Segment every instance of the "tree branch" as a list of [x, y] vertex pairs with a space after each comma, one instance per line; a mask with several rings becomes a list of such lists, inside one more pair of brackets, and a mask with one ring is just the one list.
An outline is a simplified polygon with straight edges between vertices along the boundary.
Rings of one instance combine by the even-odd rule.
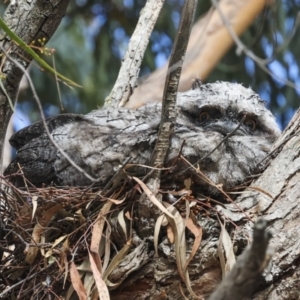
[[265, 220], [260, 219], [254, 224], [253, 235], [253, 241], [251, 246], [244, 251], [242, 255], [238, 257], [237, 261], [230, 273], [226, 276], [217, 289], [208, 300], [225, 300], [238, 299], [240, 300], [247, 299], [253, 295], [261, 281], [260, 281], [262, 273], [269, 261], [270, 255], [268, 258], [267, 251], [268, 245], [271, 235], [267, 230], [267, 224]]
[[128, 101], [135, 88], [144, 54], [152, 31], [165, 0], [147, 0], [145, 7], [141, 11], [139, 21], [131, 38], [125, 55], [122, 61], [122, 63], [117, 80], [109, 96], [105, 100], [104, 107], [111, 106], [109, 107], [116, 106], [123, 107]]
[[[183, 7], [181, 19], [173, 47], [169, 63], [168, 72], [166, 78], [164, 91], [160, 126], [158, 136], [151, 160], [151, 166], [162, 168], [169, 148], [171, 134], [173, 133], [177, 114], [176, 107], [177, 93], [182, 67], [192, 27], [195, 12], [197, 5], [197, 0], [186, 0]], [[142, 222], [139, 226], [141, 236], [145, 236], [153, 232], [154, 224], [154, 220], [160, 212], [151, 202], [145, 194], [142, 195], [138, 204], [138, 215], [141, 216], [141, 219], [146, 218], [147, 222]], [[148, 178], [147, 183], [152, 193], [156, 194], [159, 188], [161, 169], [155, 169]]]
[[[211, 10], [198, 20], [193, 27], [191, 38], [189, 43], [185, 61], [183, 67], [184, 72], [181, 77], [179, 91], [185, 91], [190, 89], [192, 80], [198, 76], [203, 82], [232, 45], [233, 41], [226, 28], [222, 24], [221, 18], [216, 10]], [[220, 0], [219, 6], [230, 21], [236, 33], [240, 35], [251, 25], [257, 16], [269, 2], [264, 0], [255, 0], [232, 1]], [[151, 73], [151, 74], [144, 83], [137, 88], [127, 104], [127, 107], [134, 108], [152, 102], [157, 102], [161, 101], [160, 96], [163, 90], [163, 84], [162, 79], [165, 75], [167, 71], [167, 65]]]
[[[54, 0], [46, 1], [38, 0], [36, 1], [12, 1], [8, 6], [5, 12], [4, 21], [13, 32], [29, 45], [34, 41], [43, 40], [44, 38], [45, 43], [50, 39], [60, 23], [65, 13], [70, 0]], [[2, 56], [1, 66], [4, 79], [3, 84], [5, 92], [1, 88], [0, 93], [0, 146], [2, 150], [0, 157], [0, 171], [2, 168], [2, 158], [6, 131], [12, 112], [6, 93], [14, 102], [16, 98], [19, 84], [23, 75], [22, 71], [4, 56]], [[28, 67], [32, 59], [30, 56], [19, 47], [6, 35], [1, 30], [0, 39], [0, 46], [8, 52], [12, 58], [18, 61], [24, 68]]]
[[[170, 58], [168, 72], [166, 78], [163, 96], [161, 119], [158, 137], [152, 156], [152, 166], [163, 166], [170, 143], [170, 137], [173, 132], [177, 114], [176, 109], [177, 92], [182, 69], [182, 67], [188, 44], [194, 18], [194, 16], [197, 4], [197, 0], [186, 0], [182, 12], [182, 16]], [[160, 172], [158, 169], [156, 172]]]

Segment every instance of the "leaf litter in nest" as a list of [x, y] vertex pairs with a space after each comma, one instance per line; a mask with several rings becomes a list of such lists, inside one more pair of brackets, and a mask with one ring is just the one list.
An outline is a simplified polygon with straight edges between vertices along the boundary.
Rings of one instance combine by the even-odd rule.
[[[30, 189], [26, 192], [18, 190], [15, 192], [22, 195], [24, 201], [17, 201], [10, 199], [10, 207], [14, 207], [14, 218], [24, 229], [23, 238], [30, 244], [38, 243], [26, 249], [31, 253], [27, 255], [27, 261], [34, 266], [39, 256], [40, 242], [44, 244], [42, 253], [44, 257], [55, 262], [52, 268], [57, 264], [62, 275], [62, 281], [66, 284], [70, 265], [70, 254], [77, 259], [74, 263], [88, 297], [94, 295], [95, 289], [99, 292], [100, 287], [104, 283], [110, 288], [117, 288], [123, 281], [110, 282], [109, 277], [125, 258], [132, 248], [132, 230], [128, 231], [126, 224], [128, 220], [132, 223], [135, 219], [135, 215], [124, 208], [127, 198], [126, 190], [119, 192], [115, 191], [114, 195], [118, 195], [121, 200], [111, 195], [101, 195], [101, 192], [87, 189], [70, 188], [58, 189], [54, 187], [48, 187], [39, 189]], [[136, 191], [145, 192], [153, 204], [161, 209], [162, 215], [158, 217], [154, 230], [154, 245], [156, 254], [158, 255], [159, 232], [162, 226], [169, 225], [169, 235], [174, 241], [174, 248], [176, 255], [176, 263], [179, 274], [191, 294], [194, 295], [188, 273], [188, 265], [199, 248], [202, 237], [202, 228], [197, 225], [194, 215], [198, 213], [197, 211], [205, 202], [199, 200], [193, 196], [190, 190], [192, 182], [190, 178], [184, 182], [185, 189], [178, 191], [168, 191], [160, 190], [161, 194], [169, 193], [178, 198], [174, 203], [161, 203], [143, 182], [134, 176], [133, 180], [138, 183], [132, 188]], [[111, 218], [111, 212], [115, 210], [118, 223], [125, 235], [127, 242], [119, 251], [114, 253], [110, 248], [111, 243], [107, 220]], [[187, 258], [185, 230], [187, 229], [192, 232], [195, 238], [189, 255]], [[91, 271], [91, 260], [87, 271], [79, 268], [85, 259], [84, 255], [88, 253], [86, 248], [90, 245], [89, 259], [93, 259], [92, 263], [97, 269]], [[77, 286], [77, 290], [82, 293], [81, 287], [74, 271], [72, 270]], [[96, 286], [99, 283], [95, 281], [97, 276], [101, 276], [100, 286]], [[33, 229], [30, 236], [24, 233], [29, 229]], [[21, 211], [25, 209], [26, 215], [30, 215], [28, 220]], [[221, 240], [227, 241], [226, 234], [223, 234]], [[62, 234], [48, 234], [51, 232], [56, 233], [58, 229]], [[71, 286], [68, 295], [72, 295]], [[70, 227], [66, 233], [64, 229], [69, 227]], [[211, 205], [208, 210], [212, 209]]]

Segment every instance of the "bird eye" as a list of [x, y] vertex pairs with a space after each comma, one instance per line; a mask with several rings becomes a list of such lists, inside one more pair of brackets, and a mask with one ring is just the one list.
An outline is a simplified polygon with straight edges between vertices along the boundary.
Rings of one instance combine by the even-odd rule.
[[211, 118], [210, 114], [206, 111], [204, 111], [200, 113], [199, 117], [199, 121], [202, 123], [207, 121]]
[[256, 121], [254, 119], [250, 118], [246, 118], [244, 122], [244, 124], [248, 127], [253, 131], [256, 129]]

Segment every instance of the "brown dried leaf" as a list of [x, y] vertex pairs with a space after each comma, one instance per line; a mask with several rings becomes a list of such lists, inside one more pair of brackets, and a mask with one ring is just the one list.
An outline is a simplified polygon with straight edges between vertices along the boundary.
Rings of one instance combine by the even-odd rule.
[[100, 300], [108, 300], [110, 299], [109, 292], [107, 286], [104, 281], [98, 268], [94, 260], [93, 256], [89, 251], [89, 257], [91, 265], [91, 267], [95, 280], [96, 285], [99, 295]]
[[55, 240], [51, 247], [52, 248], [54, 248], [56, 246], [68, 237], [68, 235], [64, 235]]
[[33, 205], [32, 214], [32, 219], [31, 219], [32, 221], [34, 217], [36, 212], [37, 206], [37, 201], [38, 197], [37, 196], [33, 196], [32, 199], [32, 207]]
[[84, 279], [84, 285], [87, 295], [90, 300], [91, 296], [95, 282], [95, 280], [94, 276], [92, 272], [87, 272], [86, 274], [85, 272]]
[[186, 248], [185, 227], [186, 229], [185, 223], [182, 218], [178, 210], [174, 207], [168, 203], [164, 202], [163, 203], [168, 209], [172, 211], [174, 218], [172, 219], [166, 216], [168, 220], [174, 234], [175, 244], [175, 248], [177, 268], [178, 272], [182, 279], [185, 283], [188, 290], [193, 297], [197, 298], [197, 295], [193, 291], [191, 287], [191, 282], [189, 278], [189, 274], [187, 269], [183, 267], [185, 267], [187, 262], [186, 255]]
[[117, 205], [121, 204], [125, 201], [126, 197], [125, 197], [122, 199], [121, 200], [109, 198], [105, 197], [105, 199], [110, 201]]
[[78, 271], [87, 272], [92, 272], [89, 259], [87, 258], [86, 257], [78, 267], [77, 265], [77, 269]]
[[192, 181], [191, 178], [188, 178], [184, 180], [184, 185], [186, 190], [190, 190], [191, 188]]
[[119, 224], [123, 231], [126, 239], [126, 241], [128, 237], [127, 234], [127, 229], [126, 222], [124, 216], [125, 216], [124, 213], [124, 209], [122, 209], [118, 214], [118, 215], [117, 219]]
[[100, 248], [100, 244], [103, 234], [104, 225], [106, 221], [106, 218], [104, 217], [110, 210], [113, 203], [109, 201], [107, 201], [103, 206], [100, 211], [98, 215], [97, 219], [94, 224], [92, 232], [91, 244], [90, 249], [96, 262], [97, 266], [100, 271], [102, 271], [101, 259], [99, 254]]
[[132, 221], [133, 219], [130, 212], [128, 210], [125, 214], [125, 215], [127, 219]]
[[78, 220], [79, 218], [80, 224], [84, 224], [82, 223], [86, 222], [86, 218], [83, 216], [82, 209], [80, 209], [76, 211], [75, 214], [77, 218]]
[[160, 215], [157, 219], [155, 224], [154, 233], [154, 246], [157, 257], [158, 255], [158, 241], [160, 229], [163, 223], [166, 218], [165, 219], [165, 215]]
[[167, 236], [170, 243], [173, 244], [175, 241], [175, 239], [173, 231], [171, 226], [167, 226]]
[[46, 252], [47, 253], [41, 254], [46, 258], [51, 258], [49, 257], [53, 255], [53, 249], [51, 249]]
[[102, 272], [105, 272], [109, 263], [110, 258], [111, 242], [110, 240], [111, 228], [112, 227], [108, 226], [106, 228], [105, 240], [106, 239], [105, 243], [105, 247], [103, 263], [103, 268]]
[[80, 300], [86, 300], [87, 298], [86, 290], [85, 289], [82, 282], [78, 271], [76, 266], [74, 262], [71, 262], [70, 269], [70, 276], [72, 284], [72, 285], [78, 296]]
[[192, 260], [200, 246], [200, 244], [202, 240], [202, 235], [203, 231], [201, 227], [195, 222], [194, 222], [192, 218], [189, 218], [186, 224], [187, 228], [192, 232], [195, 237], [195, 238], [190, 255], [189, 256], [183, 270], [185, 271], [191, 260]]
[[117, 287], [119, 284], [120, 283], [115, 284], [112, 284], [108, 282], [107, 278], [122, 261], [129, 251], [132, 244], [132, 240], [130, 238], [124, 246], [113, 258], [111, 262], [108, 267], [103, 274], [103, 279], [109, 286], [113, 286]]
[[[229, 235], [224, 225], [220, 222], [221, 230], [219, 239], [218, 252], [221, 265], [222, 273], [222, 278], [224, 278], [227, 273], [231, 270], [236, 261], [235, 256], [233, 250], [233, 246]], [[223, 251], [224, 248], [224, 253]]]
[[[62, 205], [57, 205], [52, 207], [44, 213], [38, 221], [40, 221], [34, 227], [32, 235], [32, 240], [36, 243], [40, 243], [41, 236], [44, 231], [44, 227], [46, 227], [55, 213], [62, 208]], [[28, 247], [28, 250], [25, 258], [25, 262], [29, 264], [33, 263], [40, 248], [33, 246], [32, 247]]]
[[64, 278], [63, 287], [64, 289], [65, 285], [68, 275], [69, 271], [69, 265], [67, 260], [67, 256], [66, 254], [69, 249], [69, 243], [68, 239], [64, 241], [62, 248], [63, 251], [62, 252], [63, 257], [62, 261], [64, 262]]
[[174, 218], [173, 216], [162, 204], [154, 195], [150, 190], [145, 183], [144, 183], [139, 179], [135, 177], [132, 178], [140, 185], [140, 186], [148, 197], [152, 203], [156, 205], [160, 210], [171, 218], [173, 219]]

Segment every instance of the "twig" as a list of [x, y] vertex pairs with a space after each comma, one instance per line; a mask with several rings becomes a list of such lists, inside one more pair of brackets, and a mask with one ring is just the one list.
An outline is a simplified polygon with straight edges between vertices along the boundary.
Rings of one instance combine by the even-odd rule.
[[[190, 35], [195, 12], [197, 4], [197, 0], [185, 0], [182, 11], [182, 15], [180, 23], [173, 47], [169, 63], [167, 75], [164, 90], [162, 108], [161, 119], [158, 136], [155, 147], [152, 153], [151, 161], [151, 165], [155, 167], [162, 167], [169, 147], [171, 134], [173, 133], [176, 119], [176, 103], [178, 86], [184, 59]], [[148, 236], [151, 229], [152, 232], [155, 223], [154, 221], [161, 212], [150, 201], [145, 193], [143, 193], [138, 202], [138, 214], [139, 220], [137, 225], [138, 227], [138, 236]], [[147, 186], [155, 196], [159, 190], [161, 170], [151, 170], [152, 174], [147, 179]], [[147, 222], [142, 221], [145, 217], [145, 212], [147, 212]], [[171, 71], [168, 71], [175, 66], [177, 67]]]
[[253, 222], [250, 216], [241, 208], [239, 206], [236, 202], [232, 200], [230, 196], [223, 190], [223, 188], [217, 185], [208, 178], [205, 174], [200, 171], [202, 170], [197, 169], [186, 159], [181, 155], [180, 157], [185, 163], [189, 165], [189, 168], [191, 168], [195, 174], [205, 182], [214, 187], [222, 194], [224, 195], [228, 202], [232, 203], [241, 213], [244, 213], [245, 217], [251, 222]]
[[23, 280], [22, 280], [11, 286], [7, 289], [4, 291], [0, 293], [0, 298], [4, 297], [6, 295], [11, 291], [12, 291], [17, 287], [22, 284], [26, 281], [30, 280], [31, 279], [38, 275], [40, 273], [45, 271], [51, 267], [52, 267], [52, 264], [49, 264], [49, 265], [41, 269], [40, 271], [36, 272], [30, 276], [26, 278]]
[[93, 181], [97, 181], [96, 179], [91, 176], [87, 173], [71, 159], [69, 155], [62, 149], [60, 147], [53, 139], [49, 130], [41, 104], [40, 100], [36, 92], [35, 88], [28, 72], [19, 62], [14, 59], [6, 52], [2, 46], [1, 45], [1, 50], [7, 58], [9, 60], [17, 66], [23, 73], [27, 79], [28, 81], [34, 97], [38, 106], [43, 124], [48, 137], [51, 142], [66, 159], [70, 164], [80, 172], [86, 176], [89, 180]]
[[262, 164], [264, 161], [275, 153], [281, 148], [291, 139], [299, 134], [299, 132], [297, 132], [287, 137], [277, 146], [270, 152], [257, 164], [258, 166]]
[[[238, 48], [238, 52], [243, 52], [250, 58], [257, 63], [258, 66], [269, 75], [281, 82], [295, 89], [299, 90], [300, 87], [292, 82], [288, 80], [279, 77], [268, 69], [268, 68], [265, 66], [271, 62], [269, 59], [262, 59], [256, 55], [245, 45], [243, 43], [239, 38], [233, 29], [230, 23], [220, 8], [217, 0], [211, 0], [212, 3], [218, 12], [222, 20], [224, 25], [228, 31], [228, 32]], [[294, 26], [291, 37], [293, 36], [295, 31], [296, 31], [294, 28], [298, 28], [300, 21], [299, 14], [297, 14], [297, 17]]]
[[212, 149], [209, 153], [204, 156], [191, 166], [187, 168], [180, 172], [180, 174], [184, 174], [187, 171], [193, 167], [194, 167], [202, 161], [213, 153], [219, 147], [231, 137], [240, 127], [244, 121], [246, 117], [246, 115], [244, 115], [237, 127], [233, 129], [230, 133], [229, 132], [223, 140], [222, 138], [222, 141], [218, 143], [216, 147]]
[[[177, 114], [176, 109], [177, 92], [183, 63], [190, 35], [197, 3], [197, 0], [186, 0], [182, 10], [182, 16], [171, 54], [168, 70], [170, 70], [176, 64], [176, 69], [167, 72], [163, 96], [161, 120], [159, 130], [157, 141], [151, 159], [153, 166], [162, 166], [164, 162], [169, 146], [170, 140], [170, 136], [173, 132]], [[155, 172], [159, 175], [160, 171]]]
[[22, 168], [20, 164], [19, 163], [17, 164], [22, 177], [24, 182], [25, 187], [28, 193], [30, 194], [26, 179]]
[[108, 182], [102, 190], [101, 189], [101, 194], [104, 195], [108, 189], [118, 177], [119, 176], [120, 176], [123, 171], [124, 173], [124, 170], [123, 170], [127, 164], [130, 160], [131, 159], [130, 157], [125, 160], [125, 161], [119, 169], [120, 170], [117, 170], [113, 176]]

